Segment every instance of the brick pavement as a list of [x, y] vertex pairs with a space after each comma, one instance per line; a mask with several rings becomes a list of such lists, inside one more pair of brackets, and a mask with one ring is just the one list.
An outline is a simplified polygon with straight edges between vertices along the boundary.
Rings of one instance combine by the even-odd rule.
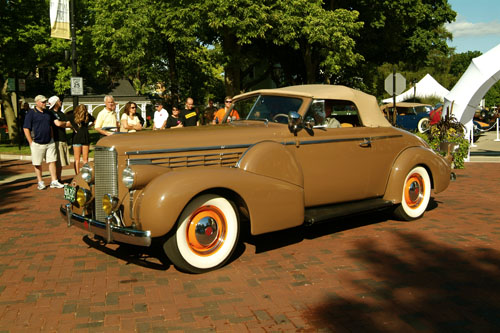
[[[67, 228], [59, 216], [58, 207], [63, 202], [61, 189], [36, 190], [35, 180], [22, 180], [0, 186], [2, 230], [0, 237], [0, 332], [70, 332], [135, 331], [142, 332], [183, 331], [192, 332], [229, 331], [269, 332], [364, 331], [382, 332], [422, 331], [500, 331], [500, 216], [498, 208], [500, 175], [497, 163], [468, 163], [465, 170], [458, 170], [458, 179], [444, 192], [435, 196], [423, 219], [408, 223], [391, 220], [386, 213], [374, 213], [340, 219], [308, 228], [302, 227], [257, 237], [246, 236], [231, 263], [220, 270], [201, 275], [190, 275], [177, 271], [158, 250], [116, 245], [103, 246], [78, 229]], [[31, 172], [31, 165], [25, 161], [1, 161], [0, 178], [10, 172]]]

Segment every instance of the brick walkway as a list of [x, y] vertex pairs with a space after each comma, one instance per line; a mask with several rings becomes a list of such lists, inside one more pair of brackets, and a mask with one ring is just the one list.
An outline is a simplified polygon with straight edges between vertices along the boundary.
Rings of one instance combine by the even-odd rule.
[[[443, 193], [434, 196], [429, 209], [421, 220], [409, 223], [391, 221], [386, 213], [376, 213], [342, 219], [309, 228], [299, 228], [257, 237], [246, 236], [233, 261], [223, 269], [202, 275], [191, 275], [178, 272], [158, 250], [114, 245], [103, 246], [76, 228], [67, 228], [59, 216], [58, 207], [63, 201], [61, 189], [37, 190], [33, 179], [0, 185], [2, 232], [0, 236], [0, 332], [59, 331], [132, 331], [145, 332], [180, 331], [199, 332], [340, 331], [406, 332], [419, 331], [500, 331], [500, 173], [497, 163], [468, 163], [465, 170], [458, 170], [458, 179]], [[0, 178], [8, 174], [33, 172], [29, 161], [1, 161]]]

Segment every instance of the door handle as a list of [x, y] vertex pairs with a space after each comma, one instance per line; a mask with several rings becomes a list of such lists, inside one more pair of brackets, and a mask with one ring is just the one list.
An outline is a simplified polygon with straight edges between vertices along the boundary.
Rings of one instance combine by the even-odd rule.
[[371, 147], [371, 140], [367, 138], [365, 138], [363, 142], [358, 145], [361, 145], [359, 146], [363, 148], [367, 148]]

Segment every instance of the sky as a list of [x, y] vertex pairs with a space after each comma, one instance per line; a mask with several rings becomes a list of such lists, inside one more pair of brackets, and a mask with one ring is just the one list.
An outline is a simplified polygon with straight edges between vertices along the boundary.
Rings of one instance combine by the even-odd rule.
[[447, 0], [457, 15], [455, 22], [446, 25], [447, 29], [453, 34], [453, 40], [448, 42], [448, 46], [456, 48], [456, 53], [463, 53], [469, 51], [479, 51], [485, 53], [500, 43], [500, 0]]

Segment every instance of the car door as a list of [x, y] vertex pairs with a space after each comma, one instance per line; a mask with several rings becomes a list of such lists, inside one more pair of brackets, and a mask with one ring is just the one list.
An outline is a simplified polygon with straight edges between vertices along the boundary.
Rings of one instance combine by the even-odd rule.
[[[306, 206], [313, 206], [372, 198], [383, 195], [387, 181], [388, 174], [394, 157], [390, 149], [384, 147], [390, 140], [389, 128], [370, 128], [362, 126], [353, 104], [349, 102], [345, 110], [335, 110], [331, 113], [338, 118], [341, 127], [333, 128], [322, 126], [320, 117], [316, 117], [314, 129], [310, 130], [302, 130], [293, 139], [293, 144], [289, 145], [303, 169], [305, 200]], [[320, 108], [313, 105], [318, 101], [314, 101], [303, 120], [309, 122]], [[323, 101], [323, 110], [322, 115], [327, 116], [329, 101]]]

